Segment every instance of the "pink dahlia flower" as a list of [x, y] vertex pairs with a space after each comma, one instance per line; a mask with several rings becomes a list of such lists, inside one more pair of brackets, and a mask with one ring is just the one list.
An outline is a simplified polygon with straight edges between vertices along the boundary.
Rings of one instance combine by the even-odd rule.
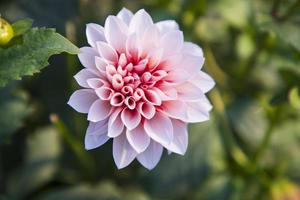
[[90, 46], [81, 48], [79, 59], [84, 67], [75, 77], [78, 84], [84, 88], [74, 92], [67, 103], [80, 113], [89, 113], [87, 118], [90, 123], [85, 136], [85, 148], [89, 150], [99, 147], [110, 139], [113, 139], [113, 157], [118, 168], [124, 168], [136, 158], [145, 168], [152, 169], [156, 166], [160, 159], [164, 148], [171, 152], [183, 155], [186, 151], [188, 143], [187, 123], [201, 122], [209, 119], [209, 112], [212, 107], [205, 95], [214, 85], [212, 78], [200, 70], [204, 62], [203, 52], [200, 47], [192, 43], [184, 41], [183, 33], [179, 29], [178, 25], [175, 21], [169, 20], [154, 23], [148, 13], [142, 9], [134, 14], [127, 9], [123, 9], [115, 16], [108, 16], [103, 27], [97, 24], [88, 24], [86, 31], [87, 39]]

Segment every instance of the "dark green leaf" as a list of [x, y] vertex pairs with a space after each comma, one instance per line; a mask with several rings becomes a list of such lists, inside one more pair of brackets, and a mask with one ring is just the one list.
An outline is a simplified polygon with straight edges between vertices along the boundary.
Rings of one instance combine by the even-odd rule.
[[0, 49], [0, 86], [6, 85], [8, 81], [13, 80], [19, 80], [22, 76], [27, 75], [32, 75], [48, 65], [48, 60], [50, 56], [64, 52], [72, 54], [78, 53], [78, 48], [61, 35], [56, 33], [54, 29], [39, 28], [33, 28], [24, 35], [24, 39], [23, 44], [13, 46], [6, 49]]

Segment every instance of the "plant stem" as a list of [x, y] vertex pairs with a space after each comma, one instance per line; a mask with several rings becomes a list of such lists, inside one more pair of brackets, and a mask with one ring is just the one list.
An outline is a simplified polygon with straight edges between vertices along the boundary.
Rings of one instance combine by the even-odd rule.
[[90, 177], [88, 178], [92, 178], [93, 175], [95, 170], [95, 164], [93, 160], [90, 156], [84, 149], [82, 144], [73, 136], [65, 125], [56, 114], [51, 114], [50, 117], [50, 119], [53, 124], [66, 142], [74, 153], [80, 162], [80, 163], [85, 170], [85, 173], [83, 174], [87, 174]]

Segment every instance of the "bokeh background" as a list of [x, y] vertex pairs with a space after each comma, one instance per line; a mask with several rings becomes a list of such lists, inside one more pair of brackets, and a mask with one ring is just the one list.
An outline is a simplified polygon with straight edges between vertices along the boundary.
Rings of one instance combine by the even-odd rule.
[[153, 171], [148, 171], [135, 162], [125, 169], [117, 170], [112, 157], [112, 146], [110, 141], [99, 149], [86, 152], [83, 147], [83, 140], [87, 123], [85, 116], [74, 111], [66, 103], [71, 93], [78, 87], [72, 76], [82, 68], [76, 56], [60, 55], [52, 57], [49, 66], [33, 77], [27, 77], [20, 81], [15, 81], [0, 90], [0, 200], [18, 199], [25, 200], [160, 200], [166, 199], [209, 200], [300, 200], [300, 98], [298, 90], [300, 86], [300, 0], [109, 0], [0, 0], [0, 11], [1, 15], [11, 22], [25, 18], [34, 19], [34, 26], [53, 27], [79, 47], [86, 45], [85, 24], [91, 22], [103, 24], [106, 16], [110, 14], [116, 14], [123, 6], [135, 11], [143, 7], [151, 14], [155, 21], [166, 19], [173, 19], [177, 21], [184, 32], [185, 39], [198, 44], [203, 48], [206, 60], [204, 68], [216, 81], [216, 87], [208, 95], [214, 107], [209, 122], [189, 125], [189, 147], [185, 156], [169, 155], [165, 152], [158, 166]]

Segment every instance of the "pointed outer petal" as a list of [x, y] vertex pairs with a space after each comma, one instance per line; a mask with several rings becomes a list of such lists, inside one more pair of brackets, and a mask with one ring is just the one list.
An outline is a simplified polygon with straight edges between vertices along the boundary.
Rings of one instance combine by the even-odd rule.
[[131, 110], [135, 109], [136, 107], [136, 102], [134, 98], [135, 97], [129, 96], [131, 97], [126, 97], [125, 101], [124, 101], [126, 106]]
[[190, 42], [184, 42], [182, 50], [183, 53], [185, 54], [201, 57], [203, 57], [203, 52], [202, 48], [195, 44]]
[[93, 47], [96, 47], [96, 42], [101, 41], [106, 41], [104, 34], [104, 28], [100, 25], [93, 23], [89, 23], [88, 25], [87, 23], [86, 30], [87, 40], [89, 44]]
[[110, 100], [110, 104], [113, 106], [117, 106], [115, 107], [120, 106], [124, 103], [125, 98], [124, 95], [118, 92], [116, 92], [116, 94], [115, 92]]
[[185, 83], [180, 85], [176, 87], [177, 92], [178, 94], [178, 98], [179, 100], [188, 101], [196, 101], [204, 98], [204, 94], [201, 90], [201, 89], [197, 87], [193, 84], [188, 82]]
[[137, 109], [131, 110], [127, 108], [124, 108], [121, 114], [121, 118], [124, 124], [127, 128], [127, 129], [131, 130], [137, 127], [141, 121], [141, 116], [139, 112], [138, 113]]
[[92, 78], [96, 78], [97, 76], [89, 70], [87, 69], [83, 69], [77, 73], [74, 77], [78, 84], [83, 87], [88, 88], [90, 87], [87, 82], [88, 79]]
[[106, 62], [106, 60], [100, 57], [96, 56], [95, 59], [95, 61], [96, 67], [101, 74], [105, 76], [106, 74], [106, 68], [109, 64], [110, 63]]
[[154, 49], [150, 51], [147, 58], [148, 58], [148, 62], [147, 65], [150, 70], [152, 70], [156, 68], [159, 64], [161, 60], [163, 54], [163, 50], [161, 49]]
[[157, 81], [158, 81], [166, 77], [167, 75], [168, 77], [168, 73], [166, 71], [162, 70], [158, 70], [152, 73], [152, 80]]
[[146, 150], [150, 143], [150, 138], [145, 131], [142, 124], [141, 124], [134, 129], [129, 131], [128, 128], [126, 132], [127, 139], [130, 144], [134, 149], [137, 153], [140, 153]]
[[160, 86], [159, 88], [157, 87], [153, 87], [152, 90], [154, 90], [160, 97], [162, 101], [175, 100], [178, 98], [177, 92], [175, 88], [174, 87], [166, 86]]
[[142, 114], [141, 115], [147, 119], [150, 119], [154, 117], [156, 111], [155, 106], [154, 106], [150, 103], [143, 102], [139, 102], [138, 106], [137, 107], [138, 111]]
[[81, 89], [76, 91], [71, 95], [71, 96], [68, 102], [68, 106], [69, 105], [78, 112], [83, 113], [88, 113], [91, 106], [98, 98], [93, 89]]
[[126, 34], [128, 33], [128, 26], [120, 19], [115, 16], [109, 16], [106, 18], [105, 25], [105, 31], [104, 31], [107, 42], [115, 49], [120, 53], [126, 52], [125, 51], [125, 47], [127, 36]]
[[137, 153], [131, 146], [128, 142], [126, 136], [126, 135], [124, 132], [117, 137], [113, 139], [113, 156], [115, 163], [119, 169], [123, 168], [127, 166], [134, 160], [137, 155]]
[[184, 66], [182, 62], [183, 60], [183, 56], [180, 52], [180, 54], [176, 54], [165, 57], [167, 58], [162, 59], [162, 60], [158, 66], [157, 69], [162, 69], [168, 71], [173, 70], [177, 68], [183, 68], [183, 69], [187, 66]]
[[115, 137], [119, 136], [122, 132], [124, 128], [124, 125], [120, 117], [120, 113], [122, 110], [122, 108], [117, 108], [111, 115], [109, 118], [108, 125], [108, 136], [111, 137]]
[[135, 13], [130, 22], [129, 27], [130, 32], [133, 33], [133, 32], [137, 33], [138, 37], [141, 38], [146, 30], [149, 26], [153, 25], [153, 22], [151, 16], [143, 9], [141, 9]]
[[161, 157], [163, 152], [163, 148], [162, 145], [152, 140], [151, 141], [147, 149], [143, 152], [137, 155], [137, 159], [143, 166], [149, 170], [152, 170], [158, 163]]
[[138, 101], [142, 98], [145, 96], [143, 95], [145, 95], [143, 90], [139, 88], [137, 88], [134, 93], [134, 97], [136, 101]]
[[148, 90], [144, 90], [144, 94], [146, 95], [143, 96], [144, 100], [145, 100], [150, 103], [154, 105], [161, 105], [162, 101], [160, 97], [155, 90], [150, 89]]
[[[139, 56], [138, 46], [137, 41], [137, 37], [136, 33], [132, 33], [134, 34], [130, 34], [127, 38], [126, 43], [126, 54], [137, 60], [138, 60]], [[130, 71], [129, 69], [128, 71]]]
[[121, 8], [123, 9], [117, 14], [117, 17], [121, 19], [126, 25], [129, 25], [131, 20], [133, 16], [133, 13], [129, 10], [125, 8]]
[[174, 85], [178, 85], [183, 83], [187, 81], [191, 78], [191, 75], [184, 70], [182, 69], [175, 69], [177, 70], [173, 70], [167, 73], [169, 74], [164, 78], [164, 81], [168, 82], [170, 84]]
[[187, 102], [187, 117], [184, 121], [192, 123], [199, 122], [201, 122], [209, 120], [209, 112], [211, 109], [213, 107], [205, 102], [200, 101], [198, 102]]
[[192, 76], [198, 73], [201, 69], [204, 63], [204, 59], [203, 57], [187, 55], [184, 55], [179, 65], [175, 66], [178, 68], [181, 68], [187, 71]]
[[159, 40], [160, 34], [158, 28], [154, 25], [152, 25], [148, 27], [147, 28], [145, 31], [141, 40], [141, 45], [139, 45], [139, 50], [141, 53], [141, 57], [146, 57], [151, 49], [156, 49], [157, 45], [158, 47], [157, 43]]
[[112, 110], [111, 105], [110, 106], [109, 101], [105, 101], [98, 99], [92, 105], [89, 110], [88, 116], [88, 120], [93, 122], [97, 122], [105, 119], [111, 114]]
[[90, 150], [99, 147], [108, 141], [109, 138], [106, 133], [107, 133], [107, 120], [104, 120], [96, 123], [90, 122], [85, 136], [85, 149], [88, 150]]
[[183, 120], [187, 118], [187, 106], [184, 102], [176, 100], [172, 101], [167, 101], [163, 102], [162, 107], [161, 105], [160, 111], [167, 115], [168, 116], [172, 118], [179, 119]]
[[156, 112], [155, 116], [151, 119], [149, 120], [145, 120], [144, 125], [144, 127], [146, 132], [152, 139], [161, 144], [164, 145], [170, 144], [173, 139], [173, 130], [172, 123], [169, 117], [168, 117], [164, 114], [160, 112]]
[[156, 25], [162, 34], [175, 30], [179, 30], [179, 25], [175, 22], [177, 21], [171, 20], [165, 20], [163, 21], [158, 22], [154, 25]]
[[112, 97], [114, 93], [114, 92], [111, 88], [104, 86], [103, 87], [97, 88], [95, 91], [98, 96], [99, 97], [101, 98], [99, 99], [106, 100], [110, 100]]
[[192, 83], [196, 86], [201, 89], [201, 91], [205, 93], [212, 89], [215, 85], [215, 83], [213, 79], [207, 74], [201, 71], [196, 75], [194, 76], [193, 77], [190, 81]]
[[162, 38], [161, 37], [160, 46], [163, 48], [164, 52], [164, 56], [166, 56], [174, 54], [180, 51], [182, 47], [184, 41], [183, 34], [181, 31], [172, 31], [170, 32], [166, 32], [168, 33], [164, 34]]
[[102, 58], [103, 57], [105, 59], [114, 63], [117, 63], [118, 61], [118, 55], [116, 51], [107, 43], [103, 42], [97, 42], [96, 45], [97, 43], [97, 48]]
[[95, 57], [100, 55], [98, 53], [95, 49], [88, 47], [83, 47], [81, 48], [80, 49], [80, 54], [79, 52], [78, 57], [81, 63], [84, 67], [92, 69], [96, 69], [95, 61]]
[[168, 150], [181, 155], [184, 155], [187, 149], [188, 143], [188, 137], [187, 124], [179, 120], [177, 120], [173, 119], [172, 121], [174, 138], [172, 142], [168, 145], [166, 147]]
[[107, 83], [101, 79], [99, 78], [91, 78], [87, 80], [87, 85], [88, 83], [89, 87], [94, 89], [99, 88], [105, 85], [107, 85]]

